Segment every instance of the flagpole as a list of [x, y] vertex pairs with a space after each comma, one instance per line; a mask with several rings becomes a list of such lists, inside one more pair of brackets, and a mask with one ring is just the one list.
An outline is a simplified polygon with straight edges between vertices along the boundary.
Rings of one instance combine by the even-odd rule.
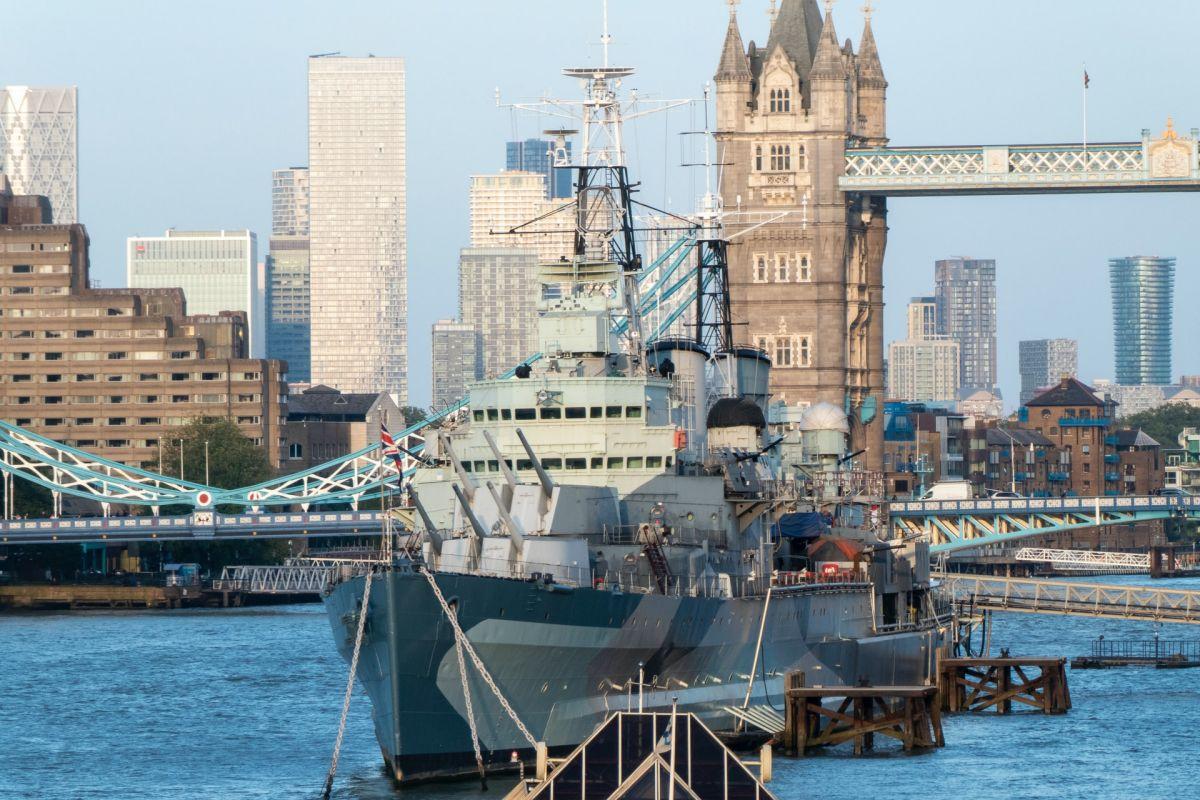
[[1083, 118], [1083, 149], [1084, 171], [1088, 171], [1089, 167], [1088, 146], [1088, 137], [1087, 130], [1088, 114], [1087, 101], [1089, 78], [1086, 68], [1086, 62], [1083, 66], [1082, 112]]

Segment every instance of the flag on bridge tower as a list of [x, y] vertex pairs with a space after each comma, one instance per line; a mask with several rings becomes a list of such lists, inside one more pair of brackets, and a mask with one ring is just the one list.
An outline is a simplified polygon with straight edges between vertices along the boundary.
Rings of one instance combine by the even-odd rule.
[[1090, 82], [1090, 78], [1085, 66], [1083, 73], [1083, 85], [1084, 89], [1089, 88]]

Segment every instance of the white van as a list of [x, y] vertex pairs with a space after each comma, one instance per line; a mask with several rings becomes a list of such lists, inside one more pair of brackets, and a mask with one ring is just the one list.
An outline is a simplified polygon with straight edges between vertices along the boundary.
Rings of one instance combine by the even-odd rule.
[[924, 500], [938, 501], [943, 500], [969, 500], [974, 498], [973, 484], [965, 480], [951, 480], [949, 481], [940, 481], [931, 485], [919, 499]]

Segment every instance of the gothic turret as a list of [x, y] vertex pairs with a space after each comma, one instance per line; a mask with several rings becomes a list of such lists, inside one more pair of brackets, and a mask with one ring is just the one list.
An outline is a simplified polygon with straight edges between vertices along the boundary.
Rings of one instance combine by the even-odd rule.
[[718, 114], [717, 125], [719, 130], [733, 130], [737, 128], [751, 100], [753, 78], [749, 60], [744, 50], [734, 8], [731, 4], [729, 22], [720, 60], [714, 79], [716, 85]]
[[812, 98], [811, 107], [815, 110], [818, 129], [846, 131], [848, 102], [846, 61], [839, 45], [831, 11], [827, 10], [809, 77], [812, 88]]
[[770, 55], [776, 46], [781, 46], [792, 61], [802, 81], [807, 81], [807, 74], [813, 63], [821, 30], [819, 13], [816, 0], [783, 0], [780, 9], [773, 21], [765, 53]]
[[886, 139], [886, 81], [872, 30], [870, 12], [868, 8], [858, 54], [858, 110], [860, 134], [870, 140], [870, 144], [882, 144]]

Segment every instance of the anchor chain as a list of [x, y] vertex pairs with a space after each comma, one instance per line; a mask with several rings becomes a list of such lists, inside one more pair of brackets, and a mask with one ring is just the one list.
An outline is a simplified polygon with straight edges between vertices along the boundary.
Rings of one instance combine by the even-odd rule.
[[472, 699], [461, 641], [456, 638], [456, 652], [460, 677], [464, 695], [466, 716], [469, 726], [476, 761], [483, 786], [486, 790], [486, 776], [473, 709]]

